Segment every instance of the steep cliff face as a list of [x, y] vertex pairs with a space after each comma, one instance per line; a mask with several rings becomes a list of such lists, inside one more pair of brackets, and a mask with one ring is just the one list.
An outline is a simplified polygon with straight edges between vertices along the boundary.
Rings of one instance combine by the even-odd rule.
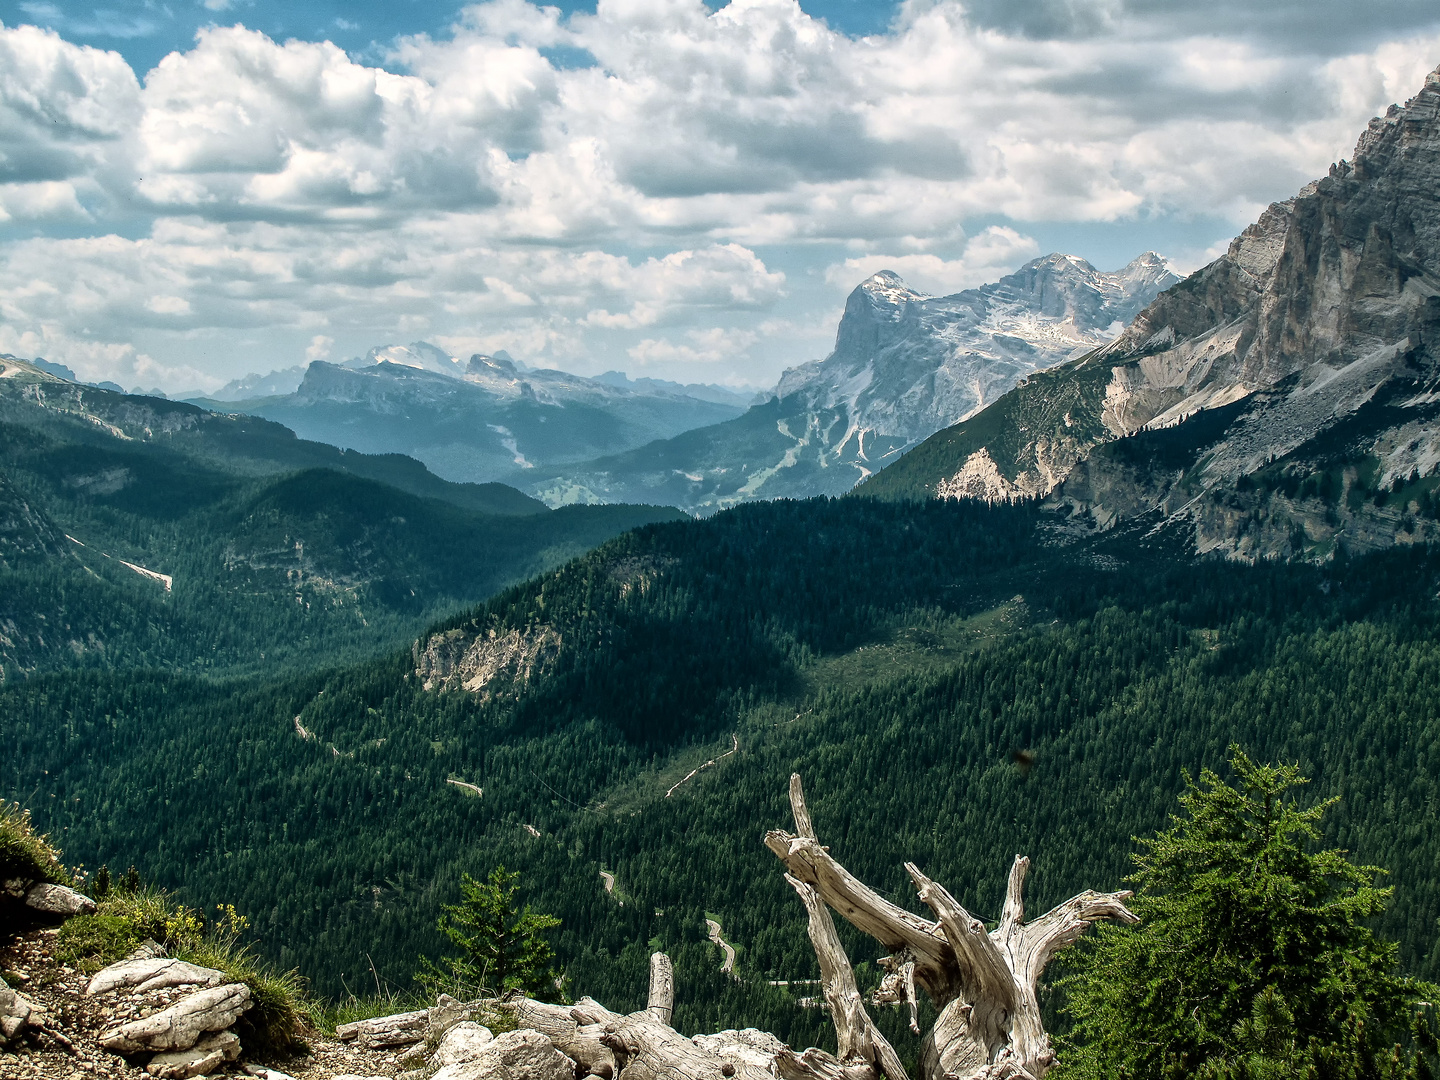
[[1160, 292], [1178, 280], [1157, 254], [1150, 251], [1115, 273], [1102, 273], [1080, 258], [1056, 253], [1033, 261], [996, 283], [943, 298], [913, 292], [893, 273], [883, 271], [860, 285], [849, 297], [833, 353], [824, 360], [788, 371], [775, 391], [781, 399], [798, 398], [808, 410], [817, 411], [844, 406], [849, 417], [849, 437], [860, 438], [869, 433], [910, 443], [993, 402], [1025, 376], [1100, 346]]
[[[1000, 497], [1051, 495], [1056, 504], [1105, 524], [1156, 511], [1194, 524], [1199, 545], [1254, 555], [1324, 547], [1346, 515], [1367, 517], [1377, 491], [1424, 480], [1434, 468], [1433, 385], [1440, 360], [1440, 76], [1437, 71], [1413, 100], [1370, 122], [1353, 155], [1289, 200], [1273, 205], [1214, 262], [1154, 300], [1111, 344], [1022, 386], [972, 421], [940, 433], [865, 488], [869, 494]], [[1240, 479], [1276, 469], [1300, 479], [1329, 469], [1353, 474], [1328, 526], [1254, 495], [1265, 483], [1243, 485]], [[1161, 465], [1129, 453], [1094, 451], [1113, 440], [1192, 424], [1203, 413], [1216, 414], [1181, 439], [1187, 455]], [[1245, 513], [1286, 519], [1285, 542], [1241, 543], [1233, 516], [1216, 510], [1220, 499], [1254, 503]], [[1351, 530], [1367, 544], [1383, 544], [1412, 531], [1381, 521]]]
[[440, 476], [458, 482], [530, 482], [536, 471], [625, 450], [740, 415], [742, 407], [657, 388], [631, 389], [557, 371], [520, 369], [509, 359], [476, 354], [464, 366], [424, 342], [372, 350], [367, 357], [341, 365], [313, 362], [294, 394], [244, 403], [250, 413], [283, 423], [301, 436], [368, 453], [404, 453], [423, 462]]
[[1000, 281], [949, 296], [933, 297], [914, 290], [893, 272], [883, 271], [862, 282], [849, 296], [830, 356], [786, 371], [772, 399], [737, 419], [541, 478], [528, 489], [552, 504], [565, 501], [626, 501], [666, 503], [705, 513], [752, 499], [842, 494], [930, 434], [993, 403], [1025, 377], [1107, 343], [1133, 315], [1176, 279], [1159, 256], [1148, 252], [1117, 272], [1106, 273], [1073, 256], [1054, 254], [1033, 261]]

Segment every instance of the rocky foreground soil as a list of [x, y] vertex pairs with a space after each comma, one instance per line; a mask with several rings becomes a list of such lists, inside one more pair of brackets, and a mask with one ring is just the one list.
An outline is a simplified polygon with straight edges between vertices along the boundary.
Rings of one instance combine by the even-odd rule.
[[[118, 985], [86, 994], [96, 978], [54, 960], [53, 947], [58, 929], [33, 929], [0, 945], [0, 969], [11, 993], [30, 1008], [29, 1016], [0, 1047], [0, 1077], [4, 1080], [85, 1080], [110, 1077], [155, 1080], [165, 1067], [154, 1065], [164, 1052], [117, 1052], [103, 1044], [116, 1042], [113, 1033], [166, 1012], [200, 995], [224, 989], [195, 983], [144, 988], [144, 984]], [[192, 1074], [183, 1063], [173, 1075], [259, 1077], [263, 1080], [336, 1080], [343, 1077], [394, 1077], [403, 1071], [399, 1062], [413, 1047], [371, 1048], [368, 1044], [331, 1038], [313, 1030], [301, 1033], [307, 1051], [288, 1056], [256, 1055], [240, 1044], [233, 1047], [236, 1056], [229, 1060], [226, 1046], [216, 1047], [221, 1059]], [[225, 1030], [200, 1033], [189, 1050], [206, 1042], [228, 1043]], [[179, 1025], [169, 1024], [166, 1032], [174, 1032]]]

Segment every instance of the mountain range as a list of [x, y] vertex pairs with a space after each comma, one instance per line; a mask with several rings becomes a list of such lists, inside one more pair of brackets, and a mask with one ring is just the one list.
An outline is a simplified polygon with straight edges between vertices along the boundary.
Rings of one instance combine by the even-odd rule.
[[120, 394], [78, 383], [7, 355], [0, 362], [0, 680], [54, 668], [158, 667], [207, 672], [279, 671], [298, 658], [363, 656], [394, 646], [455, 607], [473, 603], [634, 526], [679, 517], [675, 510], [634, 507], [573, 507], [557, 512], [503, 484], [452, 484], [400, 455], [372, 456], [299, 439], [278, 424], [244, 415], [226, 416], [180, 402]]
[[425, 341], [409, 345], [376, 347], [362, 357], [339, 364], [317, 361], [304, 368], [244, 378], [221, 389], [214, 398], [192, 398], [193, 403], [224, 411], [240, 411], [283, 423], [302, 437], [368, 453], [402, 453], [423, 462], [438, 475], [452, 481], [525, 483], [534, 472], [623, 450], [739, 415], [752, 395], [712, 386], [690, 386], [645, 379], [632, 381], [617, 371], [592, 379], [554, 370], [523, 367], [504, 354], [476, 354], [464, 363]]
[[1162, 290], [1177, 280], [1156, 253], [1148, 252], [1118, 271], [1108, 274], [1073, 256], [1054, 254], [1032, 261], [998, 282], [948, 296], [931, 297], [911, 289], [894, 272], [882, 271], [858, 285], [847, 300], [832, 352], [824, 359], [787, 370], [770, 398], [740, 417], [580, 466], [542, 473], [521, 486], [552, 505], [574, 502], [658, 502], [705, 514], [753, 499], [843, 494], [928, 435], [987, 406], [1026, 376], [1106, 343]]
[[1440, 211], [1433, 195], [1440, 182], [1440, 71], [1412, 99], [1370, 122], [1352, 156], [1290, 199], [1274, 204], [1215, 261], [1164, 293], [1107, 346], [1032, 378], [978, 415], [933, 436], [893, 468], [869, 480], [860, 492], [881, 497], [1043, 498], [1079, 529], [1143, 522], [1182, 530], [1198, 550], [1249, 558], [1276, 555], [1314, 558], [1436, 538], [1433, 514], [1440, 449]]
[[[1012, 295], [1050, 298], [1055, 364], [1023, 370], [1020, 334], [980, 324], [1011, 301], [992, 288], [972, 302], [922, 297], [882, 274], [852, 295], [835, 354], [744, 415], [777, 431], [797, 416], [841, 434], [888, 424], [879, 357], [923, 359], [945, 326], [1009, 357], [1014, 389], [941, 387], [979, 412], [923, 440], [845, 498], [755, 501], [703, 518], [633, 505], [548, 508], [510, 487], [446, 482], [415, 461], [306, 442], [271, 420], [90, 388], [15, 358], [0, 358], [0, 797], [24, 801], [73, 863], [127, 867], [203, 912], [230, 903], [252, 923], [255, 951], [339, 1001], [372, 984], [390, 1012], [420, 963], [445, 947], [436, 918], [500, 864], [522, 874], [525, 903], [561, 918], [553, 943], [573, 996], [590, 995], [623, 1012], [643, 1008], [651, 951], [674, 958], [675, 1025], [686, 1032], [760, 1026], [797, 1047], [834, 1039], [832, 1020], [813, 1004], [817, 965], [804, 910], [761, 836], [788, 823], [791, 776], [802, 774], [815, 833], [860, 881], [915, 909], [916, 868], [953, 885], [953, 905], [992, 923], [1026, 918], [1005, 896], [1015, 854], [1034, 860], [1026, 909], [1034, 914], [1086, 888], [1116, 889], [1135, 868], [1136, 838], [1165, 827], [1200, 769], [1223, 770], [1228, 746], [1314, 777], [1298, 807], [1317, 807], [1315, 841], [1386, 870], [1394, 901], [1373, 921], [1409, 971], [1434, 979], [1440, 895], [1440, 588], [1435, 423], [1440, 282], [1440, 73], [1409, 103], [1372, 123], [1351, 161], [1264, 215], [1222, 258], [1164, 291], [1163, 267], [1142, 259], [1129, 296], [1073, 260], [1045, 259]], [[392, 352], [361, 368], [319, 367], [339, 387], [471, 385]], [[870, 995], [892, 957], [843, 930], [860, 992]], [[921, 1055], [904, 1009], [876, 1009], [875, 1023], [915, 1070]], [[529, 382], [532, 372], [495, 366], [497, 383]], [[1041, 985], [1047, 1017], [1066, 999]]]

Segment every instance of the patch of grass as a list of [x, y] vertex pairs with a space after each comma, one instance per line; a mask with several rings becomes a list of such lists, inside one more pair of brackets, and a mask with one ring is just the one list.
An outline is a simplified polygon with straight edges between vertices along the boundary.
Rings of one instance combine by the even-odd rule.
[[136, 945], [147, 939], [155, 940], [174, 956], [178, 951], [198, 945], [204, 938], [204, 922], [200, 914], [179, 904], [165, 892], [150, 886], [138, 886], [133, 888], [119, 887], [113, 888], [97, 901], [96, 917], [119, 920], [130, 927]]
[[55, 957], [61, 962], [78, 966], [88, 974], [123, 959], [144, 940], [133, 922], [119, 916], [107, 914], [78, 915], [66, 921], [60, 928], [56, 943]]
[[923, 673], [950, 667], [975, 650], [988, 648], [1026, 629], [1034, 619], [1023, 597], [1017, 596], [1009, 601], [966, 618], [934, 610], [914, 609], [895, 618], [878, 639], [845, 653], [823, 657], [801, 673], [806, 696], [812, 696], [826, 689], [855, 690], [871, 682], [904, 672]]
[[0, 879], [22, 878], [69, 886], [75, 885], [75, 878], [61, 861], [61, 852], [46, 835], [35, 832], [28, 809], [22, 808], [18, 803], [0, 802]]
[[310, 1018], [316, 1027], [325, 1033], [332, 1036], [337, 1026], [429, 1007], [431, 1003], [416, 993], [401, 993], [389, 991], [383, 994], [361, 997], [351, 996], [336, 1002], [318, 1003]]
[[252, 1007], [243, 1014], [237, 1025], [237, 1030], [246, 1048], [253, 1047], [263, 1053], [299, 1049], [299, 1031], [314, 1012], [308, 999], [306, 981], [294, 970], [278, 974], [255, 955], [251, 947], [239, 945], [235, 937], [221, 934], [207, 936], [196, 945], [175, 951], [174, 955], [191, 963], [223, 971], [230, 980], [243, 983], [250, 988]]

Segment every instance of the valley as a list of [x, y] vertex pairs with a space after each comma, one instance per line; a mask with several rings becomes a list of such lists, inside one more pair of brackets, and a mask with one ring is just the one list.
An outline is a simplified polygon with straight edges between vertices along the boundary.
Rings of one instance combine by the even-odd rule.
[[[137, 906], [146, 883], [228, 927], [225, 948], [307, 987], [337, 1039], [386, 1050], [395, 1028], [481, 1008], [509, 1036], [591, 1055], [559, 1060], [558, 1080], [649, 1080], [645, 1040], [706, 1061], [701, 1080], [879, 1080], [1131, 1075], [1105, 1062], [1148, 1051], [1142, 1038], [1084, 1040], [1153, 1006], [1192, 1031], [1207, 1008], [1216, 1051], [1134, 1076], [1429, 1076], [1440, 949], [1440, 356], [1440, 70], [1413, 99], [1369, 123], [1351, 160], [1267, 211], [1218, 258], [1181, 281], [1151, 252], [1110, 274], [1068, 255], [1035, 258], [995, 283], [937, 298], [882, 270], [851, 292], [829, 356], [788, 370], [772, 396], [744, 408], [715, 387], [524, 368], [502, 353], [461, 360], [424, 341], [236, 383], [284, 393], [201, 406], [80, 384], [53, 364], [0, 356], [0, 791], [10, 832], [44, 831], [99, 898], [115, 879]], [[486, 919], [489, 938], [533, 947], [528, 968], [435, 963]], [[200, 949], [204, 919], [176, 910], [145, 925]], [[760, 1028], [738, 1064], [690, 1035]], [[52, 881], [14, 878], [0, 903], [50, 902]], [[452, 1077], [392, 1054], [383, 1067], [410, 1080]], [[1040, 978], [1050, 954], [1102, 919], [1127, 923], [1098, 929]], [[1341, 1071], [1336, 1030], [1371, 1064]], [[1392, 1010], [1368, 1029], [1381, 983]], [[1294, 1030], [1314, 1033], [1302, 1071]], [[1183, 951], [1189, 969], [1150, 977]]]

